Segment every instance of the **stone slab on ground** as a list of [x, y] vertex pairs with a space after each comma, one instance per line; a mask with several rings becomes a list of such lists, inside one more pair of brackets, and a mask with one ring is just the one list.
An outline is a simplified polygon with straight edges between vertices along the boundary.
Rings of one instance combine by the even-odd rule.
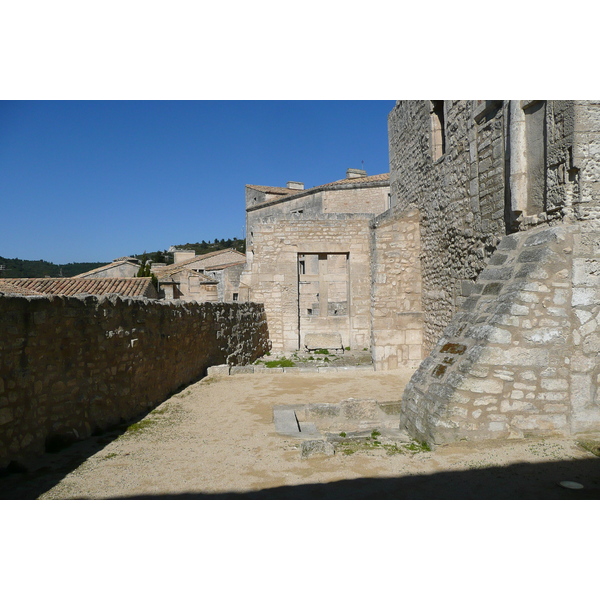
[[342, 338], [339, 333], [306, 333], [304, 340], [304, 346], [309, 350], [325, 349], [328, 350], [343, 350]]

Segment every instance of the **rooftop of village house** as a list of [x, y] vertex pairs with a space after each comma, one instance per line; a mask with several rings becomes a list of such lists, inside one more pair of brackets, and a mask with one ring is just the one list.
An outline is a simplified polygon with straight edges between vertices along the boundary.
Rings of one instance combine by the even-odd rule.
[[324, 189], [343, 189], [358, 186], [377, 186], [389, 184], [389, 173], [368, 176], [366, 171], [358, 169], [348, 169], [345, 178], [310, 188], [304, 190], [304, 183], [289, 181], [286, 187], [278, 187], [247, 184], [246, 187], [266, 194], [280, 196], [277, 198], [269, 198], [261, 202], [257, 202], [257, 205], [264, 206], [273, 202], [277, 202], [315, 193]]

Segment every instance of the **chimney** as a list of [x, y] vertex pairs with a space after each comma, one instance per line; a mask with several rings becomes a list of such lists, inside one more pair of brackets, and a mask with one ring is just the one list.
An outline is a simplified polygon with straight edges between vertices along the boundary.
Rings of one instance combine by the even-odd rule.
[[293, 190], [304, 190], [304, 183], [300, 182], [289, 181], [288, 183], [287, 181], [287, 188]]
[[367, 177], [367, 173], [365, 170], [348, 168], [346, 174], [346, 179], [351, 179], [358, 178]]

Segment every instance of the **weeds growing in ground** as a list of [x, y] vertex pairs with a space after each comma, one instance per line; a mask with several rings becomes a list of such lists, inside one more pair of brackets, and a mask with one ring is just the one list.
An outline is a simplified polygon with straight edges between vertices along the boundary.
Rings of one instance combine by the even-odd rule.
[[291, 360], [287, 358], [270, 361], [265, 362], [265, 366], [268, 368], [291, 367], [295, 367], [295, 363]]
[[591, 440], [583, 440], [579, 442], [578, 441], [578, 445], [587, 451], [600, 458], [600, 442]]

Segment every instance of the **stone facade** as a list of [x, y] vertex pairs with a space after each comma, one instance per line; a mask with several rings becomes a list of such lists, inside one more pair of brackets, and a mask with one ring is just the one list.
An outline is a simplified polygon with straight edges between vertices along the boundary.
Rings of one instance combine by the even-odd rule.
[[273, 348], [278, 351], [292, 351], [304, 347], [305, 334], [340, 334], [344, 347], [360, 348], [369, 347], [371, 342], [370, 219], [389, 208], [388, 174], [369, 177], [364, 171], [350, 169], [345, 179], [307, 190], [301, 183], [291, 182], [284, 188], [248, 185], [246, 189], [247, 233], [247, 263], [241, 281], [250, 291], [250, 300], [264, 304]]
[[600, 202], [600, 103], [576, 101], [399, 101], [389, 117], [392, 221], [405, 222], [418, 210], [424, 350], [429, 353], [405, 390], [401, 422], [416, 438], [436, 443], [465, 439], [522, 437], [526, 435], [571, 434], [600, 429], [597, 328], [599, 294]]
[[185, 251], [177, 250], [173, 252], [175, 261], [173, 265], [156, 264], [152, 265], [152, 272], [158, 277], [160, 298], [168, 300], [177, 299], [185, 301], [208, 302], [243, 302], [248, 301], [248, 290], [243, 286], [240, 290], [240, 278], [245, 262], [245, 256], [233, 249], [229, 248], [201, 255], [195, 255], [195, 251]]
[[266, 320], [262, 307], [255, 304], [190, 303], [121, 298], [117, 296], [47, 297], [0, 296], [0, 338], [3, 342], [0, 357], [0, 468], [6, 467], [11, 460], [23, 461], [44, 451], [45, 446], [54, 441], [83, 439], [98, 431], [135, 417], [157, 405], [177, 389], [203, 376], [209, 366], [220, 364], [241, 365], [251, 362], [269, 350]]

